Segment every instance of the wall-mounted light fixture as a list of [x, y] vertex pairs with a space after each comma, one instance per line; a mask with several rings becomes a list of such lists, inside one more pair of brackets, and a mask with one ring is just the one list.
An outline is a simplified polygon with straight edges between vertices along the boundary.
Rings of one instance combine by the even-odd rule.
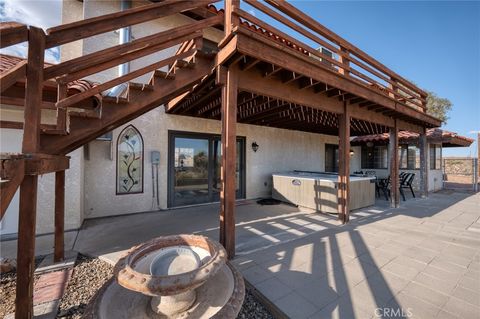
[[350, 156], [353, 156], [355, 154], [354, 151], [355, 150], [350, 150], [350, 154], [349, 152]]
[[258, 146], [257, 142], [254, 141], [251, 145], [252, 147], [252, 149], [254, 152], [258, 152], [257, 151], [259, 147], [259, 144]]

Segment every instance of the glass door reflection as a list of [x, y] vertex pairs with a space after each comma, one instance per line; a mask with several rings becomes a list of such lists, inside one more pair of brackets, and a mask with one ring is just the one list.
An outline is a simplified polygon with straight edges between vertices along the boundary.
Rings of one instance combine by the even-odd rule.
[[[222, 162], [221, 142], [220, 138], [214, 138], [213, 143], [213, 170], [212, 193], [212, 201], [220, 201], [221, 181], [221, 168]], [[244, 198], [243, 189], [243, 180], [244, 176], [243, 172], [244, 162], [244, 139], [237, 139], [236, 146], [236, 172], [235, 170], [236, 178], [236, 198]]]
[[174, 206], [188, 205], [193, 204], [204, 203], [209, 201], [209, 185], [208, 181], [209, 161], [209, 139], [175, 137], [175, 142], [174, 153], [174, 197], [173, 195]]

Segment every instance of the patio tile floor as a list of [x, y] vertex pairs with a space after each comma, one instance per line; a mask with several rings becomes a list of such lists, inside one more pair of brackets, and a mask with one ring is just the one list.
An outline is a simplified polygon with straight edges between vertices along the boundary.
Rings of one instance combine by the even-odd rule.
[[[478, 230], [480, 211], [480, 194], [453, 192], [438, 192], [430, 195], [428, 199], [408, 199], [397, 209], [390, 209], [387, 201], [379, 200], [377, 205], [352, 213], [351, 220], [347, 225], [340, 225], [335, 216], [320, 214], [287, 205], [259, 206], [253, 201], [247, 201], [237, 206], [236, 225], [236, 243], [237, 255], [233, 262], [252, 285], [290, 318], [374, 318], [380, 315], [391, 318], [411, 313], [413, 318], [480, 318], [480, 238]], [[182, 233], [202, 234], [218, 239], [218, 204], [91, 220], [87, 220], [70, 245], [79, 252], [99, 257], [114, 264], [122, 254], [132, 246], [157, 236]]]
[[[294, 292], [279, 299], [274, 295], [270, 300], [290, 318], [375, 318], [379, 317], [444, 318], [480, 318], [480, 236], [473, 225], [478, 223], [480, 215], [480, 194], [448, 193], [434, 193], [426, 200], [416, 199], [401, 203], [401, 209], [384, 208], [383, 212], [361, 213], [362, 217], [354, 216], [353, 220], [345, 226], [330, 224], [328, 231], [322, 230], [302, 236], [286, 243], [279, 242], [251, 253], [241, 253], [234, 263], [247, 264], [249, 259], [274, 276], [268, 283], [251, 283], [268, 298], [272, 288], [271, 282], [281, 282]], [[313, 221], [313, 215], [296, 217], [296, 225], [307, 225], [300, 220]], [[306, 305], [306, 310], [300, 313], [297, 306], [292, 310], [292, 304]], [[317, 224], [322, 225], [325, 221], [318, 219]], [[313, 306], [316, 310], [308, 315]]]

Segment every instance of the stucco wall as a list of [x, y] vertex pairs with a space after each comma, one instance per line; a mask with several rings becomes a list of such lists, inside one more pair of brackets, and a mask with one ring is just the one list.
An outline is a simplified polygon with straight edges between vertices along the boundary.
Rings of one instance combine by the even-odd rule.
[[[201, 119], [182, 116], [165, 114], [163, 107], [160, 107], [113, 131], [113, 142], [95, 141], [89, 144], [90, 160], [85, 160], [85, 218], [140, 212], [151, 210], [152, 206], [152, 186], [150, 153], [153, 149], [160, 151], [159, 183], [160, 187], [160, 208], [167, 209], [168, 159], [168, 130], [217, 134], [221, 132], [220, 121]], [[324, 143], [338, 143], [338, 137], [257, 126], [238, 124], [237, 135], [246, 137], [246, 198], [253, 198], [271, 195], [271, 173], [298, 169], [324, 171]], [[144, 192], [140, 194], [116, 195], [116, 165], [115, 150], [117, 138], [122, 129], [129, 124], [134, 125], [143, 136], [145, 152], [144, 163]], [[253, 152], [251, 145], [255, 140], [260, 146], [258, 152]], [[112, 149], [113, 153], [112, 161], [110, 158]]]
[[[65, 221], [65, 230], [78, 229], [83, 221], [83, 202], [82, 198], [83, 180], [83, 152], [81, 149], [71, 153], [70, 169], [66, 171]], [[39, 176], [38, 182], [37, 215], [36, 230], [37, 234], [50, 233], [54, 231], [54, 173]], [[20, 152], [22, 143], [23, 131], [16, 129], [2, 129], [0, 131], [0, 148], [2, 152]], [[13, 234], [17, 233], [18, 227], [18, 190], [15, 197], [12, 201], [2, 222], [2, 227], [0, 231], [2, 235]], [[5, 118], [5, 112], [2, 112], [2, 119], [10, 120], [14, 117]], [[9, 114], [15, 114], [10, 111]]]
[[[163, 105], [131, 122], [142, 134], [145, 146], [144, 175], [144, 190], [143, 194], [116, 195], [116, 161], [114, 151], [118, 134], [127, 124], [113, 131], [113, 142], [97, 141], [91, 142], [89, 146], [90, 160], [85, 161], [85, 214], [87, 218], [146, 211], [152, 208], [152, 190], [150, 152], [155, 149], [161, 152], [161, 159], [159, 173], [160, 195], [160, 208], [167, 208], [168, 160], [168, 130], [220, 134], [220, 122], [165, 114]], [[337, 143], [338, 138], [256, 126], [238, 125], [238, 135], [246, 137], [247, 152], [246, 157], [246, 198], [268, 196], [271, 191], [271, 172], [297, 169], [324, 170], [324, 142]], [[188, 23], [192, 20], [180, 14], [133, 26], [131, 32], [134, 40], [150, 34]], [[84, 40], [83, 54], [91, 53], [118, 43], [118, 32], [111, 32], [100, 36]], [[84, 16], [87, 18], [120, 10], [119, 2], [102, 2], [87, 0], [84, 3]], [[131, 71], [172, 54], [172, 48], [132, 62], [130, 66]], [[117, 68], [113, 68], [91, 78], [98, 81], [105, 81], [117, 75]], [[219, 41], [223, 35], [218, 29], [208, 29], [203, 33], [207, 39]], [[259, 151], [254, 153], [250, 146], [254, 140], [260, 145]], [[146, 75], [134, 81], [146, 82], [150, 76]], [[141, 5], [145, 2], [135, 2], [134, 5]]]
[[[135, 25], [131, 27], [131, 32], [132, 40], [137, 39], [173, 28], [173, 27], [185, 25], [195, 20], [180, 14], [177, 14]], [[83, 54], [87, 54], [119, 44], [119, 33], [117, 30], [98, 35], [94, 37], [87, 38], [83, 40]], [[84, 17], [89, 18], [120, 11], [120, 1], [110, 1], [84, 0]], [[130, 62], [130, 68], [133, 70], [140, 68], [161, 60], [175, 53], [178, 45]], [[118, 75], [118, 68], [114, 67], [97, 74], [86, 77], [94, 81], [104, 82]], [[210, 28], [205, 30], [203, 35], [207, 39], [218, 42], [223, 37], [223, 33], [219, 29]], [[146, 83], [150, 77], [151, 72], [131, 81], [134, 82], [141, 82]], [[133, 1], [132, 6], [134, 7], [151, 4], [151, 1]]]

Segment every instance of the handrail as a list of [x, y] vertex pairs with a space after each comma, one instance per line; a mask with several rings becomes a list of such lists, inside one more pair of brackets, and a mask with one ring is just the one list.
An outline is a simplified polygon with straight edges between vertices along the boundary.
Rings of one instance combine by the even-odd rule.
[[63, 62], [59, 64], [48, 67], [45, 70], [44, 78], [47, 79], [60, 76], [67, 73], [71, 74], [61, 81], [71, 81], [109, 68], [119, 64], [124, 63], [136, 58], [150, 54], [163, 49], [171, 42], [175, 44], [180, 43], [179, 39], [191, 39], [190, 35], [206, 27], [209, 27], [222, 22], [222, 17], [218, 16], [209, 18], [171, 29], [153, 34], [124, 44], [118, 45]]
[[[203, 36], [203, 29], [223, 24], [223, 16], [215, 15], [210, 17], [178, 26], [136, 39], [130, 42], [116, 45], [54, 65], [44, 67], [43, 74], [45, 80], [54, 78], [59, 88], [65, 88], [68, 83], [100, 72], [169, 48], [181, 47], [176, 54], [171, 55], [158, 62], [154, 62], [146, 66], [92, 87], [82, 92], [69, 96], [60, 93], [55, 104], [57, 109], [65, 110], [88, 98], [96, 95], [113, 87], [132, 80], [157, 69], [176, 63], [180, 59], [189, 59], [201, 48]], [[220, 0], [166, 0], [160, 3], [145, 5], [120, 12], [109, 14], [54, 27], [47, 30], [46, 38], [47, 48], [76, 41], [80, 39], [93, 36], [110, 31], [167, 16], [171, 16], [185, 11], [203, 7]], [[59, 127], [65, 128], [63, 123], [56, 123]]]
[[260, 2], [253, 0], [243, 0], [248, 4], [264, 13], [287, 27], [311, 40], [320, 46], [332, 51], [333, 57], [327, 55], [271, 26], [238, 7], [233, 7], [233, 12], [239, 19], [262, 29], [292, 44], [304, 50], [313, 56], [329, 63], [318, 63], [324, 68], [329, 64], [329, 69], [336, 71], [341, 75], [368, 85], [372, 89], [378, 88], [380, 92], [400, 103], [426, 113], [426, 99], [428, 94], [382, 64], [364, 52], [325, 27], [284, 0], [264, 0], [270, 7]]
[[220, 0], [166, 0], [162, 2], [145, 5], [123, 11], [105, 15], [70, 23], [47, 29], [47, 33], [46, 48], [49, 48], [78, 40], [114, 30], [167, 16], [210, 4]]
[[0, 48], [2, 48], [17, 44], [23, 42], [28, 41], [28, 26], [20, 23], [14, 22], [0, 22]]
[[[291, 17], [297, 21], [309, 27], [314, 31], [343, 47], [349, 51], [353, 52], [362, 59], [379, 69], [390, 74], [395, 78], [411, 89], [419, 92], [424, 95], [428, 95], [428, 93], [422, 90], [399, 75], [394, 72], [384, 65], [360, 49], [333, 32], [310, 17], [299, 10], [294, 6], [283, 0], [264, 0], [268, 3]], [[246, 0], [247, 2], [252, 0]]]
[[88, 90], [71, 96], [57, 102], [56, 105], [59, 108], [65, 108], [73, 105], [89, 97], [93, 96], [120, 84], [131, 80], [172, 63], [176, 61], [187, 57], [195, 53], [196, 49], [194, 48], [177, 55], [175, 55], [170, 57], [141, 68], [109, 81], [103, 83]]

